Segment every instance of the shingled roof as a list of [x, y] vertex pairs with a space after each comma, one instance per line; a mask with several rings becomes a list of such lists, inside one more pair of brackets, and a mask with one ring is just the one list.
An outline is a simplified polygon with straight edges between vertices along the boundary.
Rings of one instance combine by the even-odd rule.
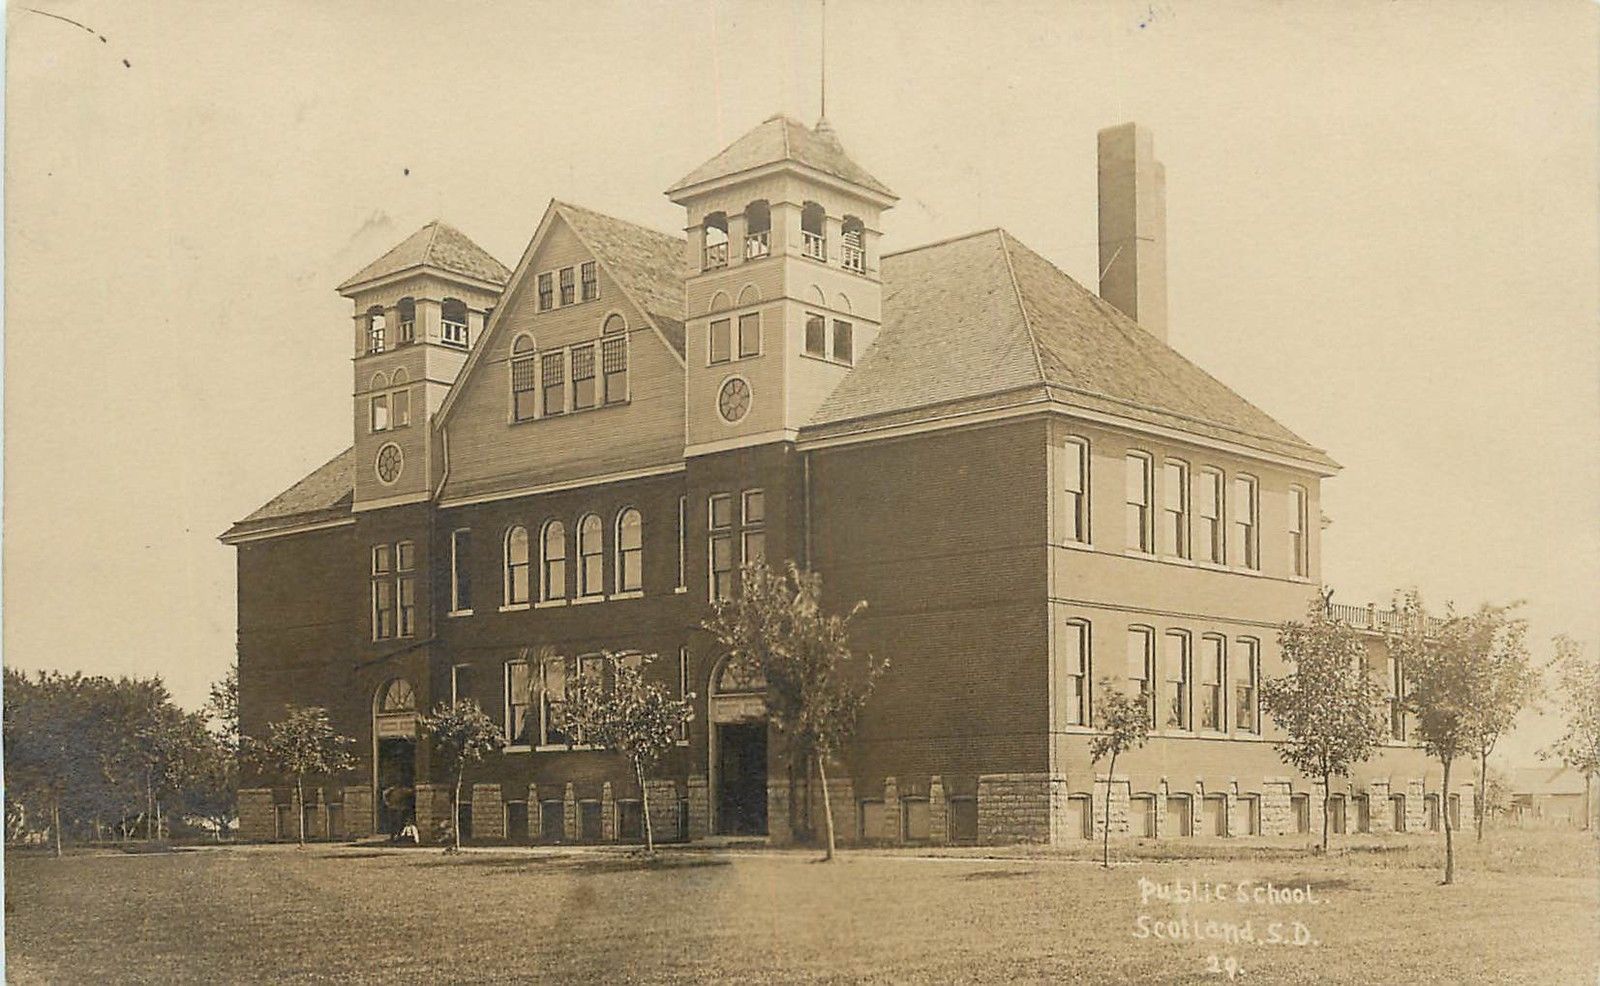
[[592, 249], [607, 271], [639, 305], [645, 309], [680, 356], [684, 355], [685, 272], [683, 268], [686, 248], [686, 239], [557, 200], [552, 206], [581, 240]]
[[301, 522], [338, 518], [349, 514], [353, 498], [354, 470], [354, 446], [346, 449], [302, 479], [239, 521], [223, 535], [224, 539], [245, 535], [257, 530], [279, 526], [289, 518]]
[[1333, 460], [1221, 383], [1004, 231], [994, 229], [883, 257], [883, 324], [876, 343], [822, 405], [801, 437], [818, 437], [854, 429], [865, 419], [884, 424], [915, 420], [932, 414], [1012, 404], [1033, 397], [1191, 432], [1334, 466]]
[[668, 189], [668, 196], [682, 189], [784, 161], [795, 162], [893, 198], [893, 192], [847, 156], [832, 127], [824, 120], [814, 129], [782, 114], [770, 117]]
[[429, 223], [338, 286], [340, 291], [404, 271], [425, 267], [466, 276], [479, 281], [502, 285], [509, 279], [510, 270], [459, 231], [438, 219]]

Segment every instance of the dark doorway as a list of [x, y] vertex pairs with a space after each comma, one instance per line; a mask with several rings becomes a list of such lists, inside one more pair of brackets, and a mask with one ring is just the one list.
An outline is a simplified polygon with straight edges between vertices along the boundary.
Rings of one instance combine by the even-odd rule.
[[506, 803], [506, 840], [513, 843], [525, 843], [529, 841], [529, 804], [524, 801], [515, 801]]
[[415, 741], [410, 739], [381, 739], [378, 744], [377, 784], [379, 795], [379, 827], [382, 832], [392, 835], [398, 834], [407, 821], [414, 817], [415, 807], [414, 781], [415, 777]]
[[767, 835], [767, 727], [764, 722], [718, 725], [718, 833], [726, 835]]
[[548, 800], [540, 803], [540, 818], [541, 822], [540, 841], [547, 843], [557, 843], [565, 840], [565, 806], [562, 800]]

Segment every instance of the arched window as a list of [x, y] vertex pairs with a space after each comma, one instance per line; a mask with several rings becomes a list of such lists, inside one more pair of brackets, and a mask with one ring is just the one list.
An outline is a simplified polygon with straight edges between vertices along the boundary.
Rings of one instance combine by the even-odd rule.
[[410, 297], [404, 297], [397, 304], [398, 344], [403, 345], [413, 343], [415, 339], [415, 318], [416, 304], [414, 299]]
[[620, 513], [617, 520], [616, 545], [616, 588], [618, 592], [636, 592], [642, 590], [642, 519], [639, 511], [628, 507]]
[[765, 200], [756, 200], [747, 205], [745, 210], [746, 230], [744, 256], [746, 260], [765, 258], [770, 255], [770, 239], [771, 221], [770, 204]]
[[505, 561], [504, 597], [505, 605], [526, 605], [529, 601], [529, 554], [528, 533], [525, 527], [517, 525], [510, 528], [506, 534], [504, 555]]
[[724, 267], [728, 264], [728, 222], [726, 214], [719, 211], [707, 215], [703, 222], [704, 247], [703, 256], [703, 269], [712, 269]]
[[371, 390], [383, 390], [388, 388], [389, 384], [389, 379], [384, 373], [380, 372], [374, 374], [369, 385]]
[[858, 217], [848, 215], [843, 218], [841, 229], [842, 238], [841, 251], [841, 264], [845, 269], [864, 274], [866, 270], [864, 243], [864, 225]]
[[378, 714], [388, 714], [412, 712], [416, 711], [416, 699], [413, 687], [405, 678], [395, 678], [384, 684], [379, 691], [377, 708]]
[[733, 655], [728, 655], [718, 664], [711, 677], [711, 695], [766, 693], [767, 688], [767, 679], [757, 663], [747, 658], [736, 659]]
[[579, 577], [578, 594], [581, 598], [604, 595], [603, 574], [603, 525], [598, 516], [589, 513], [579, 521], [578, 532]]
[[446, 345], [464, 349], [469, 348], [468, 325], [468, 312], [466, 304], [458, 299], [446, 298], [441, 305], [441, 341]]
[[510, 363], [512, 402], [512, 417], [514, 421], [531, 420], [537, 413], [538, 379], [536, 349], [534, 339], [525, 333], [517, 336], [512, 345]]
[[391, 381], [393, 386], [400, 386], [409, 382], [409, 378], [407, 372], [402, 366], [394, 370]]
[[603, 325], [601, 349], [603, 397], [604, 405], [624, 403], [628, 397], [628, 337], [626, 320], [619, 313], [608, 316]]
[[802, 236], [802, 252], [805, 257], [825, 262], [827, 258], [825, 239], [825, 213], [823, 207], [815, 202], [808, 201], [803, 204], [801, 216]]
[[564, 525], [558, 520], [552, 520], [545, 525], [541, 538], [541, 601], [562, 600], [566, 598], [566, 545]]
[[369, 308], [366, 315], [367, 329], [367, 343], [366, 352], [371, 353], [381, 353], [385, 351], [386, 345], [386, 316], [381, 306], [374, 306]]

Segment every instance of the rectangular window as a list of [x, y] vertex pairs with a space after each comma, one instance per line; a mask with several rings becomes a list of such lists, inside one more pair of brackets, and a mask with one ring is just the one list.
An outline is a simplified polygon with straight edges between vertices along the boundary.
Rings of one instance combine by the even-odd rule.
[[1405, 685], [1402, 662], [1391, 655], [1388, 659], [1387, 678], [1387, 698], [1390, 738], [1397, 742], [1406, 740], [1406, 721], [1404, 705], [1405, 695]]
[[589, 409], [596, 406], [596, 371], [595, 348], [593, 344], [574, 347], [571, 351], [572, 371], [573, 410]]
[[411, 576], [404, 576], [397, 579], [396, 584], [398, 603], [398, 637], [412, 637], [415, 631], [415, 613], [414, 580]]
[[825, 358], [827, 353], [826, 324], [826, 318], [821, 314], [807, 313], [805, 323], [804, 352], [809, 355]]
[[1066, 690], [1064, 696], [1067, 725], [1088, 725], [1091, 721], [1090, 694], [1090, 676], [1091, 670], [1089, 624], [1079, 621], [1067, 621], [1062, 639]]
[[1213, 731], [1226, 731], [1227, 719], [1224, 704], [1223, 684], [1225, 679], [1226, 648], [1224, 638], [1208, 636], [1202, 638], [1200, 653], [1200, 693], [1199, 697], [1201, 728]]
[[1232, 500], [1233, 542], [1231, 548], [1232, 557], [1247, 569], [1259, 569], [1259, 559], [1257, 549], [1257, 518], [1258, 514], [1257, 487], [1254, 479], [1246, 476], [1236, 476], [1233, 481]]
[[372, 553], [372, 574], [377, 575], [387, 574], [391, 571], [392, 563], [392, 547], [387, 544], [374, 546]]
[[550, 310], [553, 306], [553, 275], [549, 272], [538, 274], [538, 310], [542, 312]]
[[471, 531], [467, 529], [453, 530], [452, 540], [451, 613], [470, 613], [472, 609], [471, 580]]
[[372, 582], [373, 614], [373, 639], [378, 640], [388, 639], [394, 636], [394, 620], [395, 616], [393, 591], [394, 583], [386, 578]]
[[604, 403], [610, 405], [622, 403], [628, 399], [628, 339], [624, 336], [604, 340], [601, 345], [602, 351], [604, 398]]
[[1089, 543], [1089, 446], [1087, 440], [1076, 437], [1070, 437], [1065, 440], [1063, 460], [1064, 486], [1064, 541], [1076, 543]]
[[1191, 730], [1193, 726], [1190, 691], [1190, 665], [1191, 661], [1190, 642], [1188, 635], [1181, 632], [1168, 632], [1164, 637], [1164, 659], [1167, 688], [1165, 725], [1181, 730]]
[[397, 428], [410, 426], [410, 411], [409, 390], [395, 391], [391, 396], [391, 406], [393, 426]]
[[1258, 712], [1260, 667], [1258, 642], [1248, 638], [1241, 638], [1236, 642], [1239, 649], [1234, 662], [1235, 694], [1235, 727], [1238, 731], [1256, 734], [1261, 732]]
[[1154, 631], [1144, 627], [1129, 627], [1127, 639], [1127, 673], [1131, 695], [1138, 696], [1141, 692], [1145, 695], [1150, 727], [1155, 727], [1154, 636]]
[[531, 740], [529, 733], [529, 712], [532, 696], [530, 672], [526, 661], [509, 661], [505, 666], [506, 738], [509, 743], [519, 745], [529, 745]]
[[396, 570], [403, 573], [413, 571], [415, 566], [414, 559], [414, 547], [412, 541], [401, 541], [396, 546]]
[[851, 322], [836, 319], [833, 323], [833, 347], [832, 358], [836, 361], [849, 365], [853, 363], [853, 327]]
[[1207, 468], [1201, 470], [1197, 478], [1195, 490], [1195, 505], [1198, 521], [1196, 540], [1199, 546], [1200, 560], [1212, 564], [1222, 565], [1225, 560], [1223, 514], [1224, 510], [1223, 475], [1218, 471]]
[[740, 358], [753, 357], [759, 355], [761, 348], [761, 322], [759, 313], [747, 313], [739, 315], [738, 322], [738, 354]]
[[1125, 456], [1125, 487], [1127, 548], [1141, 552], [1151, 552], [1150, 514], [1151, 496], [1151, 460], [1144, 453], [1130, 452]]
[[734, 564], [734, 543], [731, 529], [733, 503], [731, 494], [715, 494], [709, 498], [709, 527], [711, 532], [709, 540], [710, 597], [714, 600], [731, 598]]
[[565, 384], [565, 353], [557, 352], [544, 355], [541, 360], [542, 384], [542, 410], [545, 417], [564, 413], [566, 409]]
[[763, 561], [765, 556], [765, 540], [764, 525], [765, 509], [764, 492], [760, 490], [745, 490], [742, 495], [741, 515], [742, 523], [741, 543], [742, 547], [742, 564], [748, 564]]
[[558, 727], [558, 719], [561, 714], [566, 695], [567, 658], [562, 657], [550, 657], [541, 664], [540, 694], [540, 721], [539, 746], [566, 745], [571, 742], [569, 735]]
[[581, 266], [581, 296], [583, 301], [591, 301], [598, 298], [597, 267], [595, 261], [586, 261]]
[[451, 669], [451, 701], [453, 705], [473, 696], [472, 666], [467, 664], [454, 664]]
[[710, 322], [709, 330], [709, 362], [715, 364], [728, 362], [731, 357], [731, 322], [727, 318]]
[[1169, 459], [1163, 464], [1162, 487], [1162, 550], [1167, 555], [1186, 559], [1190, 557], [1188, 468], [1184, 462]]
[[[687, 647], [680, 646], [678, 652], [678, 687], [677, 698], [681, 701], [689, 698], [689, 685], [688, 652]], [[686, 743], [688, 739], [688, 721], [684, 720], [679, 723], [677, 731], [677, 742]]]
[[530, 420], [535, 417], [538, 391], [537, 382], [538, 369], [536, 359], [530, 356], [511, 361], [513, 419], [517, 421]]
[[1305, 489], [1297, 486], [1290, 488], [1289, 505], [1290, 512], [1289, 523], [1289, 536], [1292, 570], [1297, 577], [1306, 577], [1309, 571], [1308, 558], [1308, 498]]
[[687, 498], [681, 495], [678, 502], [677, 523], [677, 577], [675, 588], [682, 589], [686, 587], [687, 547]]
[[370, 415], [371, 421], [370, 430], [375, 433], [388, 430], [390, 426], [388, 395], [382, 394], [370, 398]]
[[564, 306], [573, 304], [575, 300], [575, 290], [574, 269], [570, 267], [560, 269], [559, 274], [560, 304]]

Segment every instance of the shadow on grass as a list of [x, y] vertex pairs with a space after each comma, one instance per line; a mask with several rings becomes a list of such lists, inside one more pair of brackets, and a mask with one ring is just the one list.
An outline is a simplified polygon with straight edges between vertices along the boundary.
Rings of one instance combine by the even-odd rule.
[[504, 873], [538, 869], [556, 869], [577, 875], [662, 872], [730, 866], [731, 860], [704, 856], [686, 857], [677, 856], [611, 855], [603, 856], [573, 853], [534, 856], [477, 854], [446, 857], [442, 856], [420, 862], [423, 867], [465, 867]]
[[966, 881], [1011, 879], [1020, 878], [1030, 878], [1038, 875], [1038, 869], [1008, 869], [1006, 870], [986, 870], [973, 872], [965, 875], [961, 878]]

